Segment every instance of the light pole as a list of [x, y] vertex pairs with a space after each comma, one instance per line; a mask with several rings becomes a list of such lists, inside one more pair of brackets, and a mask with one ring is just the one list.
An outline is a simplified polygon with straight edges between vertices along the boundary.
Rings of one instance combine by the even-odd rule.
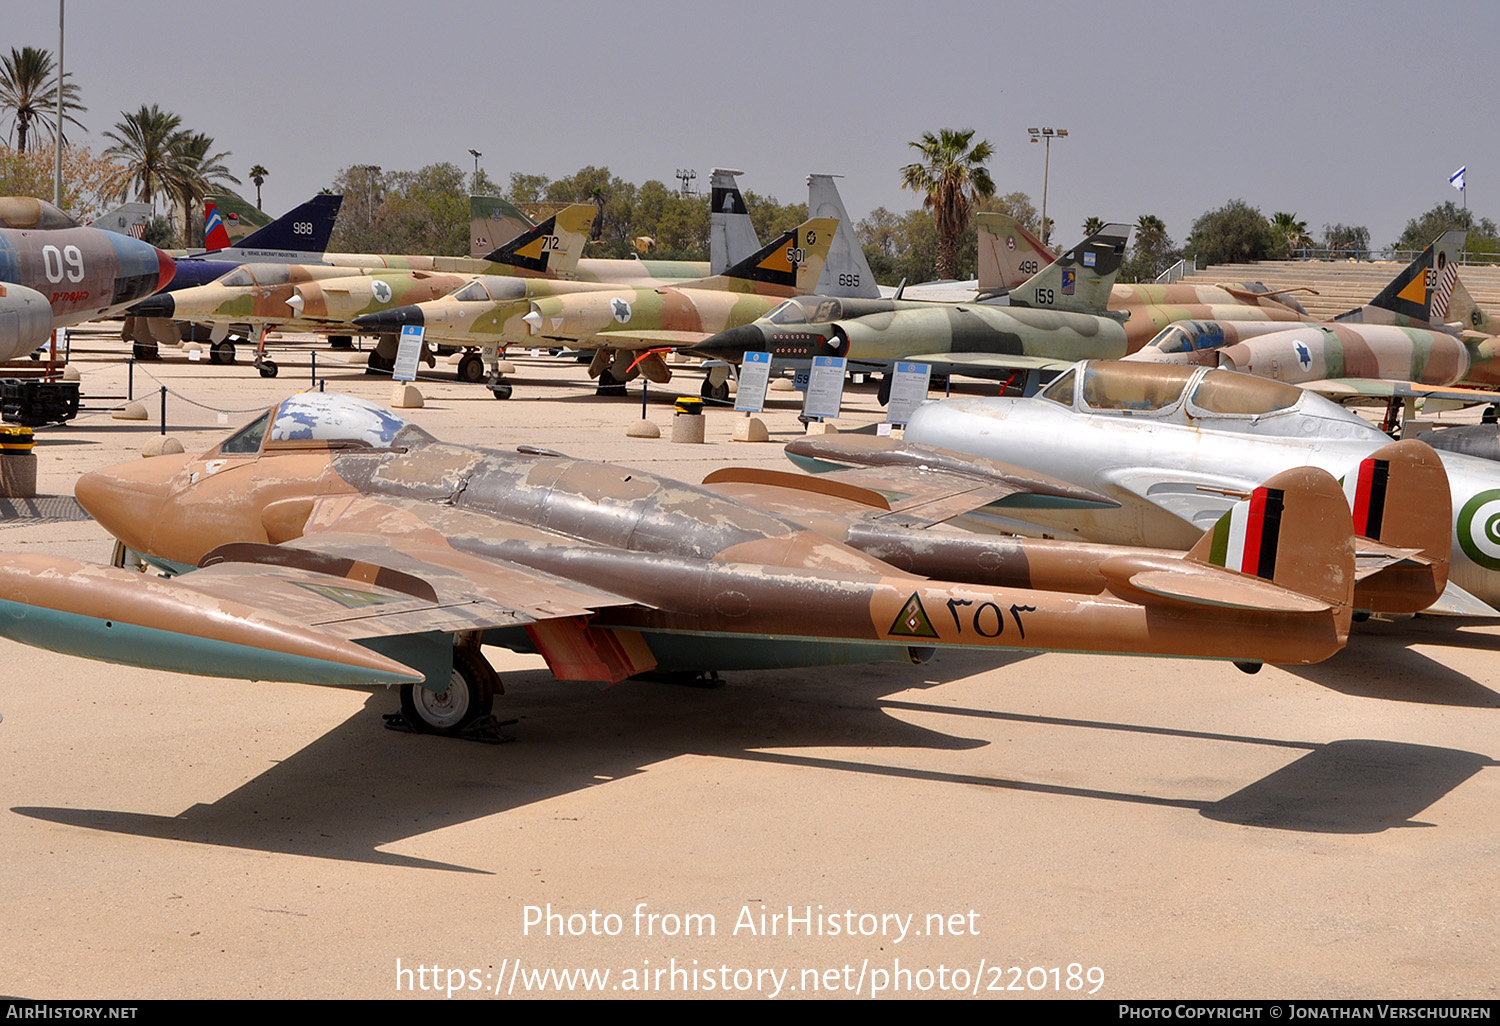
[[474, 159], [474, 186], [477, 191], [479, 177], [479, 160], [483, 154], [475, 149], [471, 148], [468, 151]]
[[1048, 127], [1039, 129], [1034, 127], [1028, 129], [1031, 143], [1045, 141], [1044, 172], [1044, 186], [1042, 198], [1041, 225], [1042, 242], [1045, 246], [1048, 242], [1049, 232], [1046, 214], [1048, 177], [1050, 165], [1050, 143], [1054, 137], [1065, 138], [1069, 134], [1067, 129], [1055, 129]]

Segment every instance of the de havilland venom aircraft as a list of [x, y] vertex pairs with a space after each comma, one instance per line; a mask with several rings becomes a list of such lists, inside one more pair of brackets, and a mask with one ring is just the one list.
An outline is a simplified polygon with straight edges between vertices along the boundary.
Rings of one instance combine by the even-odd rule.
[[[172, 577], [39, 555], [0, 555], [0, 634], [25, 643], [111, 662], [214, 676], [355, 686], [400, 684], [406, 716], [420, 729], [454, 734], [487, 710], [500, 682], [479, 651], [484, 644], [540, 653], [558, 679], [613, 682], [648, 671], [723, 670], [924, 659], [936, 647], [1115, 652], [1296, 664], [1323, 660], [1344, 646], [1352, 617], [1354, 532], [1343, 491], [1327, 473], [1306, 467], [1278, 474], [1208, 530], [1189, 553], [1053, 543], [1022, 552], [1025, 580], [981, 557], [964, 537], [920, 530], [977, 506], [1017, 496], [1035, 504], [1108, 504], [1094, 492], [977, 459], [925, 449], [897, 449], [874, 466], [828, 477], [760, 469], [725, 469], [695, 486], [633, 469], [523, 447], [513, 452], [444, 443], [391, 411], [349, 396], [309, 393], [288, 398], [201, 455], [159, 456], [88, 473], [76, 485], [79, 502], [124, 545]], [[1430, 498], [1421, 487], [1410, 489], [1413, 504]]]

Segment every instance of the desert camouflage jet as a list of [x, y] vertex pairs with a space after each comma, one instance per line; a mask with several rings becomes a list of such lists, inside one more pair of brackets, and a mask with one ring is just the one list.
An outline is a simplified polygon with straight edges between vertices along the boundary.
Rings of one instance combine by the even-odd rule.
[[172, 256], [128, 235], [82, 226], [51, 203], [33, 198], [0, 197], [0, 360], [16, 359], [37, 350], [55, 328], [113, 315], [165, 286], [173, 277], [175, 266]]
[[[1304, 321], [1292, 324], [1232, 320], [1186, 320], [1170, 326], [1128, 360], [1219, 367], [1296, 384], [1339, 401], [1428, 397], [1475, 403], [1500, 401], [1500, 395], [1457, 386], [1500, 387], [1500, 340], [1479, 333], [1460, 333], [1444, 324], [1458, 281], [1457, 257], [1467, 233], [1450, 230], [1428, 247], [1369, 303], [1327, 322]], [[1477, 310], [1468, 299], [1466, 309]]]
[[356, 318], [355, 324], [365, 331], [392, 332], [407, 324], [419, 324], [435, 338], [481, 346], [491, 359], [506, 345], [547, 340], [596, 351], [589, 374], [599, 379], [598, 395], [623, 395], [625, 383], [640, 375], [660, 384], [671, 380], [671, 370], [656, 350], [690, 344], [728, 326], [747, 323], [779, 304], [785, 297], [810, 290], [821, 275], [837, 222], [814, 217], [720, 275], [692, 281], [642, 287], [625, 285], [601, 287], [585, 283], [526, 281], [526, 298], [496, 300], [477, 282], [443, 300]]
[[[1093, 493], [970, 459], [917, 450], [835, 480], [764, 470], [720, 470], [698, 487], [640, 471], [524, 448], [514, 453], [444, 443], [389, 410], [345, 395], [307, 393], [289, 398], [203, 454], [159, 457], [92, 472], [78, 481], [77, 498], [118, 540], [173, 578], [37, 554], [0, 556], [0, 634], [22, 642], [111, 662], [232, 678], [355, 686], [400, 684], [403, 710], [418, 729], [455, 734], [488, 709], [500, 683], [480, 650], [486, 644], [540, 653], [558, 679], [613, 682], [654, 669], [692, 671], [924, 660], [934, 648], [1060, 649], [1292, 663], [1316, 662], [1341, 649], [1349, 633], [1354, 577], [1353, 534], [1340, 488], [1326, 473], [1304, 469], [1276, 476], [1234, 512], [1187, 555], [1050, 547], [1031, 566], [1027, 584], [993, 584], [981, 560], [960, 558], [950, 545], [927, 561], [920, 528], [981, 502], [1028, 491], [1056, 502], [1095, 502]], [[874, 545], [896, 546], [911, 557], [905, 570], [868, 554]], [[861, 481], [914, 496], [895, 505]], [[927, 562], [962, 572], [956, 580], [927, 573]]]

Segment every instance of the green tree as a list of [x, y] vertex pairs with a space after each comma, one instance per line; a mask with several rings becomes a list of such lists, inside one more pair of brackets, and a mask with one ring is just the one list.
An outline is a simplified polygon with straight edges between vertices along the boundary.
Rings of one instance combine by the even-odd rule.
[[261, 188], [266, 177], [270, 174], [262, 165], [257, 164], [252, 166], [249, 172], [250, 179], [256, 188], [256, 205], [257, 209], [262, 209]]
[[1313, 243], [1305, 221], [1298, 219], [1295, 213], [1287, 212], [1276, 212], [1271, 217], [1269, 223], [1274, 240], [1274, 249], [1287, 256], [1296, 251], [1311, 248]]
[[1134, 240], [1131, 253], [1121, 268], [1120, 279], [1129, 282], [1150, 282], [1182, 257], [1167, 233], [1165, 223], [1156, 215], [1141, 215], [1135, 225]]
[[[50, 51], [27, 46], [18, 50], [13, 48], [8, 56], [0, 56], [0, 108], [11, 113], [17, 153], [25, 153], [34, 127], [46, 129], [55, 139], [61, 134], [56, 123], [58, 82]], [[69, 112], [87, 110], [77, 102], [77, 88], [64, 74], [62, 121], [84, 128]]]
[[1469, 251], [1493, 249], [1497, 240], [1497, 227], [1489, 218], [1478, 218], [1471, 212], [1450, 200], [1435, 206], [1420, 216], [1409, 220], [1395, 247], [1400, 250], [1422, 250], [1445, 231], [1456, 228], [1468, 229], [1469, 235], [1465, 248]]
[[920, 141], [908, 143], [922, 155], [922, 160], [901, 168], [902, 186], [923, 195], [923, 208], [932, 214], [938, 239], [937, 272], [940, 277], [956, 277], [960, 239], [969, 225], [975, 203], [994, 194], [994, 184], [985, 165], [994, 152], [987, 140], [973, 145], [974, 130], [941, 129], [938, 134], [924, 133]]
[[1085, 238], [1094, 235], [1103, 228], [1105, 223], [1102, 218], [1095, 216], [1089, 216], [1082, 225], [1082, 230]]
[[1257, 209], [1240, 200], [1233, 200], [1220, 209], [1203, 213], [1193, 224], [1184, 254], [1194, 257], [1202, 264], [1250, 262], [1269, 258], [1275, 247], [1269, 223]]
[[1355, 256], [1369, 253], [1370, 233], [1368, 228], [1363, 226], [1350, 226], [1341, 224], [1323, 225], [1322, 248]]
[[157, 197], [163, 193], [170, 194], [173, 177], [176, 172], [176, 147], [181, 129], [181, 118], [152, 104], [149, 108], [144, 105], [134, 114], [122, 113], [122, 120], [103, 135], [114, 143], [105, 153], [123, 164], [118, 193], [118, 199], [127, 200], [133, 186], [140, 200], [154, 206]]
[[469, 187], [472, 177], [457, 165], [448, 162], [429, 165], [417, 171], [388, 172], [373, 165], [354, 165], [339, 172], [332, 189], [346, 197], [344, 215], [339, 218], [330, 242], [330, 250], [382, 253], [409, 253], [458, 256], [469, 254]]
[[936, 277], [937, 234], [933, 218], [918, 210], [911, 210], [898, 216], [884, 207], [878, 207], [856, 225], [856, 234], [878, 283], [885, 285], [895, 285], [904, 280], [913, 283], [930, 280]]

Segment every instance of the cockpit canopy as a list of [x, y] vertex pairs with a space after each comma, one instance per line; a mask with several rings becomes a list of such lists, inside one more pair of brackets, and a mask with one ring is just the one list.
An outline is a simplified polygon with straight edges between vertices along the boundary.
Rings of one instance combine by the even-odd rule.
[[470, 282], [452, 294], [452, 298], [458, 301], [469, 302], [492, 302], [493, 298], [483, 283], [477, 279]]
[[1169, 411], [1185, 401], [1191, 415], [1260, 416], [1294, 408], [1304, 397], [1303, 391], [1286, 383], [1220, 370], [1151, 363], [1092, 361], [1075, 365], [1047, 386], [1040, 396], [1065, 406], [1088, 411], [1125, 411], [1145, 413]]
[[772, 324], [783, 325], [793, 325], [814, 322], [828, 322], [842, 319], [844, 315], [842, 303], [837, 298], [822, 297], [790, 298], [766, 316]]
[[17, 229], [54, 230], [81, 227], [77, 221], [50, 202], [30, 197], [0, 197], [0, 226]]
[[391, 447], [398, 433], [410, 426], [410, 422], [386, 408], [353, 396], [335, 393], [310, 393], [292, 396], [238, 431], [218, 447], [222, 455], [250, 455], [260, 451], [266, 442], [325, 442], [353, 444], [382, 449]]

